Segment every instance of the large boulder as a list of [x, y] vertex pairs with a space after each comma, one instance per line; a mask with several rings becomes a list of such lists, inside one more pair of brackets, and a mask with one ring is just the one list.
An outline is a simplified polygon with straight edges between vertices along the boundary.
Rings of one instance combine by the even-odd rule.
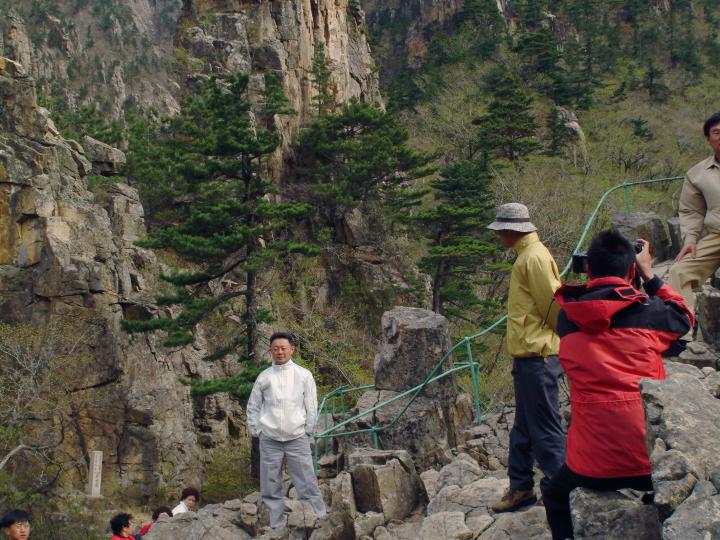
[[[717, 479], [717, 443], [720, 439], [720, 400], [718, 396], [717, 372], [711, 369], [701, 370], [689, 365], [666, 362], [667, 379], [663, 381], [642, 380], [640, 385], [647, 422], [648, 445], [651, 450], [652, 473], [655, 492], [655, 502], [666, 531], [671, 530], [680, 535], [672, 538], [692, 538], [682, 536], [678, 524], [700, 508], [711, 508], [715, 503], [712, 499], [717, 488], [713, 483], [713, 479]], [[703, 538], [701, 532], [712, 532], [718, 525], [713, 520], [695, 520], [697, 535], [692, 537]]]
[[571, 492], [570, 501], [575, 540], [662, 540], [661, 531], [657, 509], [652, 505], [646, 505], [639, 501], [630, 498], [616, 491], [602, 492], [579, 488]]
[[669, 240], [669, 249], [667, 255], [668, 259], [674, 259], [679, 253], [683, 246], [683, 244], [679, 217], [674, 217], [667, 220]]
[[466, 526], [464, 513], [460, 512], [441, 512], [427, 517], [423, 522], [419, 533], [418, 540], [434, 540], [443, 539], [470, 538], [473, 536], [470, 529]]
[[245, 540], [252, 538], [235, 522], [234, 517], [240, 513], [234, 510], [234, 504], [240, 501], [230, 501], [221, 505], [210, 505], [197, 512], [187, 512], [171, 518], [166, 516], [160, 517], [148, 534], [142, 537], [146, 540]]
[[642, 238], [649, 241], [652, 247], [652, 253], [655, 260], [660, 261], [664, 261], [669, 257], [670, 249], [670, 245], [663, 221], [658, 215], [653, 212], [632, 212], [630, 213], [617, 213], [612, 216], [612, 225], [622, 233], [626, 238], [632, 242], [639, 238]]
[[699, 327], [705, 342], [716, 348], [720, 348], [720, 290], [705, 284], [697, 295], [697, 302]]
[[352, 479], [355, 504], [358, 512], [363, 513], [374, 512], [383, 514], [386, 520], [394, 519], [401, 520], [409, 516], [423, 499], [424, 495], [421, 490], [422, 484], [416, 472], [414, 462], [406, 451], [386, 451], [364, 450], [352, 453], [349, 457], [349, 466]]
[[120, 167], [126, 162], [126, 155], [120, 150], [89, 136], [85, 135], [83, 138], [82, 143], [87, 158], [92, 164], [92, 173], [97, 175], [110, 176], [114, 176], [119, 174]]
[[[433, 370], [442, 357], [452, 347], [447, 322], [443, 316], [429, 310], [407, 307], [396, 307], [382, 315], [383, 341], [375, 358], [374, 367], [376, 389], [400, 392], [423, 383]], [[426, 386], [423, 392], [425, 396], [447, 398], [457, 393], [455, 378], [450, 376]], [[436, 375], [453, 366], [450, 358], [443, 367], [437, 370]]]
[[663, 540], [704, 540], [720, 538], [720, 494], [709, 497], [702, 497], [682, 504], [663, 524]]

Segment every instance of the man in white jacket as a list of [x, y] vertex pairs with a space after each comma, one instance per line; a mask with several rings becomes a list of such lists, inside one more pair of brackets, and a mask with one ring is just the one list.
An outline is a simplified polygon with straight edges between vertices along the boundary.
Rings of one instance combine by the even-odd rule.
[[260, 438], [260, 478], [262, 498], [269, 509], [271, 527], [276, 530], [284, 525], [283, 469], [283, 459], [286, 458], [289, 475], [301, 500], [309, 503], [320, 518], [326, 515], [325, 506], [315, 477], [310, 442], [317, 420], [317, 393], [314, 379], [311, 372], [291, 361], [296, 346], [292, 335], [284, 333], [274, 333], [270, 339], [270, 350], [274, 364], [262, 372], [255, 381], [247, 406], [247, 420], [251, 434]]

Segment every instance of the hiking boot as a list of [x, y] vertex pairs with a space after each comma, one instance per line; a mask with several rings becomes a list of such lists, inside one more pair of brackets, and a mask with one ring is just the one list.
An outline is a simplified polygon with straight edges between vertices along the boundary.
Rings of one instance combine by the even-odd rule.
[[509, 512], [514, 511], [522, 507], [535, 504], [537, 500], [537, 498], [533, 490], [529, 490], [525, 491], [521, 490], [508, 489], [499, 503], [494, 504], [491, 508], [495, 513]]

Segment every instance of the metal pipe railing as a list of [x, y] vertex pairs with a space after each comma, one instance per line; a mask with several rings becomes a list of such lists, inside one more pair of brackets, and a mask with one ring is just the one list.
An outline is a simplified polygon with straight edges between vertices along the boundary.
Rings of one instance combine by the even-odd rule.
[[[480, 364], [473, 359], [471, 342], [489, 333], [507, 320], [507, 314], [475, 334], [467, 336], [451, 347], [434, 367], [421, 384], [400, 393], [327, 429], [327, 419], [323, 431], [315, 435], [314, 465], [317, 472], [318, 464], [318, 440], [336, 437], [344, 437], [366, 433], [372, 433], [374, 448], [380, 447], [378, 433], [394, 426], [405, 413], [426, 386], [449, 375], [469, 369], [473, 388], [473, 399], [477, 424], [481, 422], [480, 396], [479, 394]], [[624, 190], [627, 211], [631, 212], [630, 188], [657, 183], [682, 180], [683, 176], [677, 176], [635, 181], [627, 181], [607, 189], [599, 200], [586, 223], [568, 262], [560, 274], [562, 278], [569, 272], [572, 264], [572, 256], [580, 251], [600, 211], [611, 194], [619, 190]], [[355, 423], [362, 418], [381, 409], [410, 394], [413, 395], [391, 421], [384, 425], [346, 431], [336, 432], [341, 428]], [[335, 400], [340, 396], [343, 401], [348, 393], [376, 388], [373, 384], [357, 387], [341, 386], [324, 396], [317, 415], [327, 414], [327, 403], [329, 399]], [[437, 375], [438, 371], [457, 349], [464, 347], [468, 359]], [[327, 443], [325, 453], [329, 452]]]

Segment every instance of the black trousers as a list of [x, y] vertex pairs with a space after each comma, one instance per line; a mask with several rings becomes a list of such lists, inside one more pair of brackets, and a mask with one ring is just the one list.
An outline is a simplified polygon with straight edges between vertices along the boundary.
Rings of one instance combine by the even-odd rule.
[[508, 470], [511, 488], [524, 491], [532, 489], [534, 485], [534, 461], [537, 461], [546, 478], [550, 478], [560, 469], [565, 459], [565, 435], [562, 430], [558, 400], [558, 380], [564, 374], [556, 355], [545, 359], [538, 357], [514, 359], [512, 373], [515, 393], [516, 409], [514, 424], [510, 432]]
[[579, 487], [602, 491], [612, 491], [627, 488], [643, 491], [653, 491], [651, 475], [616, 478], [599, 478], [580, 475], [575, 473], [564, 464], [558, 472], [551, 478], [547, 484], [541, 486], [546, 515], [551, 531], [553, 540], [563, 540], [574, 537], [570, 509], [569, 497], [572, 490]]

